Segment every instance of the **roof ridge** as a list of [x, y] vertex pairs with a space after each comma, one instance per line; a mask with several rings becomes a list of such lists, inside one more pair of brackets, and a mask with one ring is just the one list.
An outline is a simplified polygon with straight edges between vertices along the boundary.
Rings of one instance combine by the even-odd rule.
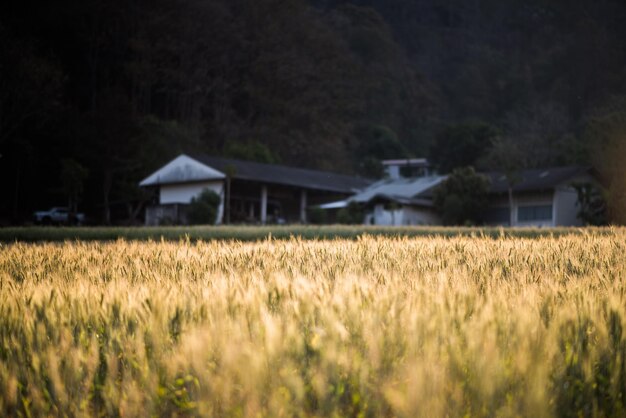
[[356, 190], [360, 190], [368, 186], [372, 180], [356, 176], [320, 170], [257, 162], [203, 154], [195, 154], [190, 157], [202, 164], [218, 169], [223, 172], [228, 171], [228, 167], [232, 165], [235, 171], [230, 175], [236, 179], [251, 181], [256, 181], [302, 187], [344, 193], [351, 193]]
[[198, 154], [189, 154], [190, 157], [202, 162], [201, 158], [216, 159], [224, 161], [229, 161], [248, 164], [278, 168], [283, 168], [291, 170], [297, 170], [302, 172], [306, 172], [322, 174], [332, 174], [336, 176], [343, 176], [347, 178], [355, 178], [369, 181], [373, 180], [371, 179], [357, 175], [353, 175], [341, 173], [333, 171], [324, 170], [301, 167], [296, 167], [282, 164], [258, 162], [258, 161], [247, 160], [211, 155], [202, 153]]
[[[531, 168], [523, 168], [515, 171], [521, 172], [542, 171], [556, 170], [575, 169], [590, 169], [593, 167], [590, 165], [567, 165], [563, 166], [554, 166]], [[507, 170], [497, 169], [492, 170], [478, 171], [478, 174], [502, 174]]]

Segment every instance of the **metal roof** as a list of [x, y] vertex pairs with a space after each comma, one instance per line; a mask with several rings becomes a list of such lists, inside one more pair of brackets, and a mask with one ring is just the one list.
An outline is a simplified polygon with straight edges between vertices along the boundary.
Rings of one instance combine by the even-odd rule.
[[210, 167], [231, 175], [235, 179], [291, 186], [349, 194], [354, 193], [368, 186], [372, 181], [367, 179], [323, 171], [289, 167], [280, 165], [259, 163], [204, 155], [195, 155], [191, 157]]
[[432, 205], [431, 201], [422, 197], [423, 193], [435, 187], [445, 180], [447, 176], [426, 176], [426, 177], [391, 179], [382, 180], [371, 185], [367, 188], [353, 196], [348, 200], [360, 203], [365, 203], [374, 201], [378, 199], [394, 201], [399, 203], [417, 205], [428, 206]]
[[[518, 180], [513, 187], [513, 192], [539, 192], [553, 189], [562, 184], [573, 179], [578, 176], [591, 173], [591, 168], [582, 166], [568, 166], [564, 167], [557, 167], [519, 170], [516, 175]], [[508, 193], [508, 182], [504, 173], [497, 171], [492, 172], [478, 173], [487, 177], [490, 181], [490, 186], [489, 193], [494, 194], [499, 194]], [[426, 191], [419, 196], [423, 198], [432, 198], [434, 194], [434, 188]]]
[[424, 167], [428, 167], [431, 165], [426, 158], [413, 158], [409, 159], [397, 159], [383, 160], [382, 163], [383, 166], [407, 166]]
[[186, 155], [182, 154], [169, 162], [141, 181], [139, 185], [143, 187], [154, 186], [166, 184], [177, 184], [204, 181], [219, 181], [225, 178], [224, 174]]
[[316, 207], [320, 208], [321, 209], [339, 209], [347, 207], [349, 203], [349, 202], [346, 198], [346, 200], [337, 201], [318, 205]]
[[[516, 176], [518, 180], [514, 185], [513, 192], [526, 192], [541, 191], [553, 189], [565, 182], [578, 176], [590, 173], [590, 168], [581, 166], [570, 166], [566, 167], [558, 167], [522, 170], [518, 172]], [[489, 172], [483, 174], [491, 180], [490, 193], [504, 193], [508, 192], [508, 182], [504, 173], [500, 172]]]

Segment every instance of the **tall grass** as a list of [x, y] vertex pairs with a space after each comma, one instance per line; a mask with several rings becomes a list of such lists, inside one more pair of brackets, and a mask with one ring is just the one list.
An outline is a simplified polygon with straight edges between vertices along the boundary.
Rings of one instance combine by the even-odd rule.
[[181, 239], [200, 240], [226, 240], [255, 241], [267, 239], [288, 239], [295, 237], [306, 239], [355, 239], [361, 236], [408, 237], [417, 237], [438, 236], [442, 237], [475, 236], [498, 238], [507, 237], [517, 237], [534, 238], [542, 236], [559, 236], [585, 233], [592, 230], [594, 234], [609, 234], [611, 229], [605, 228], [584, 229], [567, 227], [553, 228], [522, 228], [474, 227], [404, 226], [400, 227], [351, 225], [281, 225], [258, 226], [244, 225], [223, 225], [221, 226], [174, 226], [152, 227], [18, 227], [0, 228], [0, 242], [10, 243], [19, 242], [63, 242], [67, 240], [102, 241], [114, 241], [118, 239], [135, 240], [172, 240], [177, 241]]
[[610, 233], [534, 238], [392, 238], [370, 237], [336, 241], [270, 240], [252, 243], [230, 242], [133, 242], [0, 245], [0, 416], [376, 416], [427, 417], [450, 416], [622, 416], [626, 415], [626, 231], [616, 229]]

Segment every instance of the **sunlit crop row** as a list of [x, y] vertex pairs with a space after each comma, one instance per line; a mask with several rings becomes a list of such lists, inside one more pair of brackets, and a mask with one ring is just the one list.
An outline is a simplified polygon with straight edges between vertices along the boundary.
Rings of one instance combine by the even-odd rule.
[[355, 241], [264, 241], [256, 243], [131, 242], [0, 245], [0, 416], [9, 416], [353, 416], [450, 417], [463, 416], [626, 416], [626, 231], [615, 230], [608, 233], [533, 239], [507, 238], [362, 238]]

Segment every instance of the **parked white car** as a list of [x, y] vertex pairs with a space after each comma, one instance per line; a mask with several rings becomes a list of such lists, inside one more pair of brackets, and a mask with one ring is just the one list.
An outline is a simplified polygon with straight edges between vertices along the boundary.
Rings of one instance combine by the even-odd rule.
[[71, 225], [80, 225], [84, 223], [85, 215], [81, 213], [72, 214], [67, 207], [54, 207], [47, 211], [38, 211], [34, 213], [34, 220], [36, 224], [47, 225], [56, 225], [60, 224]]

